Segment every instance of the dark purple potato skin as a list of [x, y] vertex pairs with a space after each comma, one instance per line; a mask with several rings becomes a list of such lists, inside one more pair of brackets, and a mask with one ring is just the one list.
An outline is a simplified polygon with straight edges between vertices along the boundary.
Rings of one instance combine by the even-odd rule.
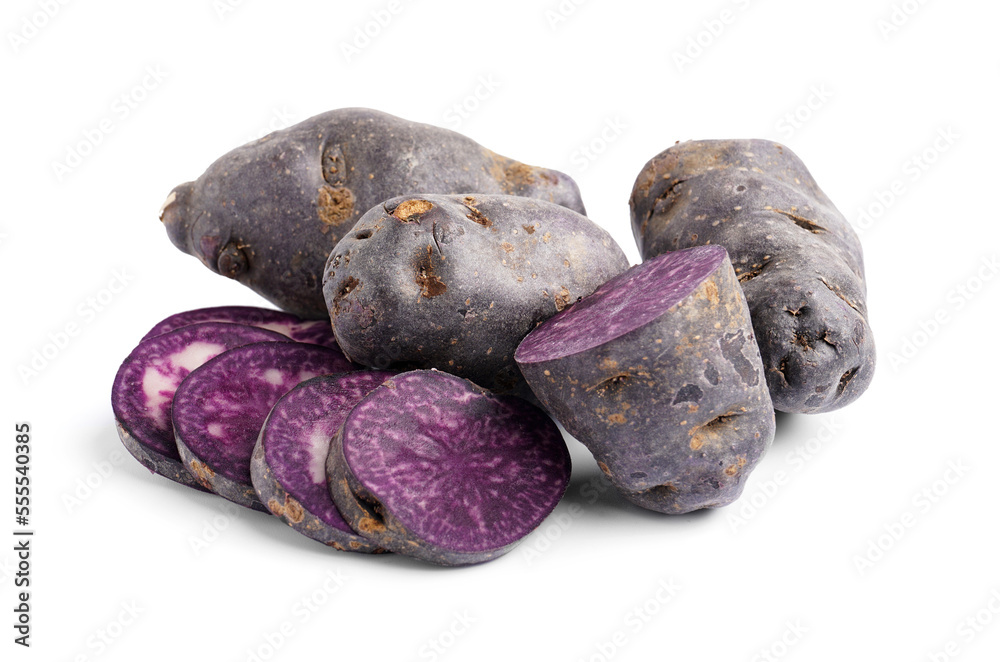
[[485, 562], [506, 553], [545, 519], [564, 494], [570, 477], [570, 456], [558, 428], [542, 411], [518, 397], [496, 396], [467, 381], [439, 371], [413, 371], [391, 378], [361, 401], [348, 415], [331, 446], [327, 469], [332, 498], [350, 525], [384, 548], [440, 565], [454, 566]]
[[[245, 344], [267, 341], [289, 341], [286, 337], [275, 332], [244, 325], [210, 322], [186, 326], [142, 341], [123, 362], [115, 378], [112, 391], [112, 405], [120, 438], [129, 452], [148, 470], [187, 486], [203, 489], [183, 466], [176, 446], [171, 419], [172, 400], [177, 387], [190, 372], [220, 353]], [[147, 394], [144, 384], [156, 374], [163, 384], [149, 386], [153, 395]]]
[[176, 443], [183, 464], [202, 486], [240, 505], [267, 512], [253, 488], [250, 470], [251, 457], [262, 426], [275, 402], [299, 383], [319, 375], [346, 372], [356, 369], [339, 351], [305, 343], [286, 342], [282, 343], [255, 343], [224, 352], [192, 372], [176, 390], [172, 415]]
[[353, 361], [376, 368], [432, 368], [455, 374], [501, 394], [531, 395], [512, 358], [517, 345], [531, 329], [628, 267], [628, 260], [610, 235], [583, 215], [547, 202], [512, 196], [422, 196], [392, 198], [369, 211], [331, 253], [324, 277], [324, 291], [338, 344]]
[[295, 341], [326, 346], [338, 350], [331, 326], [327, 320], [304, 320], [291, 314], [275, 310], [249, 306], [221, 306], [190, 310], [170, 316], [156, 325], [144, 336], [143, 340], [159, 335], [190, 324], [213, 321], [235, 323], [262, 328], [277, 332]]
[[181, 250], [200, 259], [209, 269], [246, 285], [282, 309], [304, 318], [325, 319], [321, 279], [323, 266], [332, 248], [367, 210], [386, 199], [418, 191], [433, 193], [505, 193], [542, 199], [585, 213], [576, 183], [564, 173], [531, 166], [500, 156], [466, 137], [446, 129], [409, 121], [370, 109], [350, 108], [326, 112], [233, 150], [219, 158], [198, 180], [180, 185], [171, 192], [160, 215], [170, 239]]
[[785, 146], [765, 140], [710, 140], [684, 142], [669, 148], [648, 162], [637, 178], [630, 201], [633, 232], [644, 260], [670, 250], [711, 243], [727, 248], [746, 295], [775, 409], [794, 413], [820, 413], [836, 410], [854, 401], [866, 390], [874, 374], [876, 351], [868, 317], [861, 243], [849, 223], [822, 191], [800, 159]]
[[[301, 383], [286, 394], [275, 404], [262, 427], [251, 461], [252, 482], [260, 500], [271, 513], [300, 533], [338, 550], [368, 553], [377, 553], [385, 551], [350, 528], [332, 501], [326, 476], [326, 462], [331, 441], [349, 411], [367, 394], [395, 373], [382, 371], [355, 371], [349, 373], [319, 376]], [[317, 464], [321, 475], [313, 475]]]
[[[521, 369], [542, 405], [591, 451], [616, 488], [629, 500], [646, 509], [675, 514], [728, 505], [741, 494], [747, 476], [772, 442], [775, 426], [774, 415], [744, 296], [724, 249], [712, 246], [665, 254], [635, 267], [602, 286], [594, 294], [543, 324], [523, 341], [516, 354]], [[644, 295], [662, 292], [669, 297], [654, 305]], [[689, 265], [687, 274], [669, 274], [669, 270]]]

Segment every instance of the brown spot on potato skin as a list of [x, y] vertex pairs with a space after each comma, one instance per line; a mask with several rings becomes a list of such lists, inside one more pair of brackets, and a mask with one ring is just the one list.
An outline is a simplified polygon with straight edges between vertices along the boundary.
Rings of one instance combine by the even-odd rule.
[[371, 517], [362, 517], [358, 523], [358, 529], [360, 533], [369, 534], [369, 535], [382, 532], [386, 530], [386, 528], [384, 524]]
[[625, 424], [626, 420], [623, 414], [613, 414], [607, 417], [608, 422], [614, 424]]
[[433, 251], [432, 247], [428, 245], [426, 249], [426, 254], [422, 254], [416, 265], [416, 271], [415, 282], [421, 289], [421, 295], [426, 298], [432, 298], [441, 295], [447, 291], [447, 286], [435, 273], [435, 266], [433, 262]]
[[752, 265], [751, 269], [747, 271], [737, 271], [739, 283], [745, 283], [760, 275], [766, 267], [770, 264], [770, 260], [764, 260], [763, 262]]
[[466, 218], [478, 224], [488, 228], [492, 226], [492, 222], [475, 207], [475, 200], [472, 196], [464, 198], [463, 203], [470, 211]]
[[561, 311], [570, 305], [571, 299], [570, 292], [564, 287], [554, 296], [556, 311]]
[[215, 477], [215, 472], [205, 464], [197, 460], [191, 460], [190, 466], [198, 482], [204, 487], [209, 490], [213, 490], [211, 479]]
[[353, 216], [355, 203], [355, 199], [351, 190], [345, 187], [337, 187], [323, 186], [318, 190], [317, 211], [320, 221], [327, 226], [337, 226]]
[[715, 444], [721, 444], [727, 440], [727, 435], [731, 430], [732, 422], [736, 417], [737, 413], [727, 413], [714, 418], [703, 425], [693, 427], [688, 431], [691, 438], [689, 445], [692, 450], [698, 450], [707, 442], [711, 442]]
[[393, 210], [391, 215], [404, 223], [411, 222], [415, 222], [419, 223], [419, 216], [427, 212], [433, 208], [433, 204], [429, 201], [418, 199], [411, 199], [401, 203]]
[[516, 187], [526, 187], [534, 184], [538, 173], [534, 167], [518, 162], [512, 162], [505, 170], [505, 179]]
[[290, 495], [285, 495], [284, 514], [290, 523], [300, 523], [304, 520], [305, 513], [304, 509], [300, 503]]
[[718, 286], [714, 280], [707, 280], [705, 283], [704, 292], [707, 300], [714, 305], [718, 305], [720, 302]]
[[607, 465], [603, 462], [599, 460], [598, 465], [602, 472], [610, 476], [610, 470]]
[[816, 223], [816, 222], [791, 212], [775, 209], [773, 211], [786, 217], [793, 221], [798, 226], [814, 234], [820, 234], [828, 232], [825, 228]]
[[534, 226], [528, 225], [522, 225], [522, 227], [526, 232], [529, 235], [534, 233], [536, 228]]
[[272, 498], [268, 500], [267, 507], [272, 514], [277, 517], [281, 517], [284, 513], [284, 509], [281, 503], [276, 499]]
[[514, 246], [508, 242], [505, 241], [501, 243], [501, 247], [502, 247], [504, 251], [508, 253], [513, 252], [514, 248]]

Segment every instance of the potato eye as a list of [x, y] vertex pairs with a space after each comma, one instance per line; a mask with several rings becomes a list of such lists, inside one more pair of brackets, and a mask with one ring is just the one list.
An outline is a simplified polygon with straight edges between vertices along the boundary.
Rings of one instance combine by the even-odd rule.
[[217, 265], [219, 273], [229, 278], [235, 278], [246, 271], [249, 265], [246, 255], [240, 247], [234, 242], [229, 242], [221, 251], [218, 258]]

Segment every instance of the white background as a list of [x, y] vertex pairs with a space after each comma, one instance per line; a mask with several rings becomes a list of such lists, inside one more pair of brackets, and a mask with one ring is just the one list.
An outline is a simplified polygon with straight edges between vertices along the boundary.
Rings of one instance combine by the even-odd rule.
[[[51, 19], [40, 13], [44, 2], [7, 0], [2, 18], [3, 133], [0, 281], [3, 285], [3, 497], [12, 500], [14, 422], [33, 425], [33, 647], [13, 645], [13, 542], [0, 545], [4, 660], [247, 660], [257, 650], [261, 659], [649, 660], [812, 660], [996, 660], [1000, 652], [999, 573], [996, 402], [998, 69], [995, 2], [929, 2], [876, 0], [811, 3], [785, 0], [637, 3], [610, 0], [531, 2], [401, 1], [385, 26], [389, 0], [354, 2], [50, 2]], [[591, 217], [609, 230], [636, 262], [626, 206], [634, 178], [648, 159], [677, 140], [740, 137], [776, 138], [796, 151], [862, 236], [879, 366], [870, 390], [838, 414], [780, 417], [774, 447], [751, 477], [743, 499], [727, 509], [674, 518], [641, 511], [606, 491], [586, 450], [573, 440], [574, 482], [552, 518], [507, 556], [483, 566], [444, 570], [402, 558], [336, 554], [270, 519], [152, 476], [124, 453], [114, 429], [108, 393], [119, 363], [151, 325], [171, 313], [207, 305], [263, 303], [252, 292], [209, 271], [172, 247], [156, 217], [172, 186], [197, 177], [214, 159], [238, 144], [327, 109], [362, 105], [461, 131], [500, 154], [569, 172], [579, 183]], [[0, 508], [5, 539], [14, 527], [10, 501]]]

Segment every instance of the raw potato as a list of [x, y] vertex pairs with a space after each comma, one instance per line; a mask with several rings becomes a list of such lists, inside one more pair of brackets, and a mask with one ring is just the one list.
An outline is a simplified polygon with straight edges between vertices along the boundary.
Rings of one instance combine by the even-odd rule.
[[223, 353], [191, 372], [177, 389], [174, 399], [172, 418], [177, 448], [184, 465], [202, 486], [238, 504], [266, 512], [253, 487], [250, 467], [252, 454], [262, 426], [274, 404], [297, 384], [320, 375], [347, 372], [356, 368], [338, 351], [317, 345], [293, 342], [252, 343]]
[[775, 409], [788, 412], [807, 413], [828, 412], [847, 405], [861, 395], [871, 382], [875, 365], [875, 345], [868, 321], [861, 243], [849, 223], [822, 192], [802, 162], [788, 148], [766, 140], [706, 140], [681, 143], [666, 150], [648, 162], [636, 180], [630, 201], [633, 231], [644, 259], [672, 250], [709, 243], [722, 245], [728, 250], [747, 298]]
[[177, 388], [188, 374], [214, 357], [230, 349], [251, 343], [267, 341], [289, 341], [287, 337], [272, 331], [239, 324], [208, 322], [188, 325], [143, 340], [123, 362], [116, 376], [112, 391], [112, 405], [120, 438], [129, 452], [147, 469], [182, 484], [199, 489], [204, 489], [183, 466], [176, 446], [171, 418], [173, 397]]
[[412, 193], [504, 193], [538, 198], [585, 213], [576, 183], [565, 174], [524, 164], [499, 155], [460, 134], [434, 126], [411, 122], [375, 110], [352, 108], [327, 112], [238, 148], [219, 158], [198, 180], [177, 186], [170, 194], [160, 215], [171, 241], [183, 251], [199, 258], [209, 269], [243, 283], [283, 309], [305, 318], [326, 318], [321, 287], [322, 268], [332, 248], [366, 211], [387, 198]]
[[251, 460], [252, 482], [261, 502], [276, 516], [300, 533], [339, 550], [372, 553], [385, 551], [351, 529], [332, 501], [326, 477], [326, 462], [332, 440], [349, 412], [361, 399], [395, 373], [380, 371], [355, 371], [349, 373], [319, 376], [301, 383], [286, 394], [273, 406], [262, 428]]
[[434, 368], [453, 373], [499, 393], [530, 394], [512, 357], [518, 344], [531, 329], [628, 267], [627, 259], [609, 234], [585, 217], [556, 204], [520, 197], [496, 195], [456, 196], [419, 195], [392, 199], [370, 210], [331, 253], [324, 278], [324, 291], [338, 344], [353, 361], [377, 368]]
[[463, 565], [484, 562], [506, 553], [542, 522], [558, 503], [567, 488], [571, 470], [570, 456], [558, 428], [542, 411], [520, 398], [495, 396], [468, 381], [437, 371], [414, 371], [395, 376], [378, 387], [350, 411], [331, 446], [326, 468], [332, 497], [351, 527], [387, 549], [442, 565]]
[[587, 446], [617, 489], [627, 498], [642, 507], [666, 513], [680, 513], [728, 505], [740, 495], [747, 477], [771, 442], [776, 424], [744, 297], [724, 248], [708, 246], [665, 254], [634, 267], [531, 332], [515, 353], [519, 366], [539, 400], [569, 432]]
[[205, 322], [225, 322], [242, 324], [275, 331], [295, 341], [326, 346], [334, 349], [338, 349], [328, 320], [303, 320], [291, 314], [269, 309], [249, 306], [221, 306], [191, 310], [173, 315], [161, 321], [147, 333], [143, 340], [159, 335], [190, 324]]

